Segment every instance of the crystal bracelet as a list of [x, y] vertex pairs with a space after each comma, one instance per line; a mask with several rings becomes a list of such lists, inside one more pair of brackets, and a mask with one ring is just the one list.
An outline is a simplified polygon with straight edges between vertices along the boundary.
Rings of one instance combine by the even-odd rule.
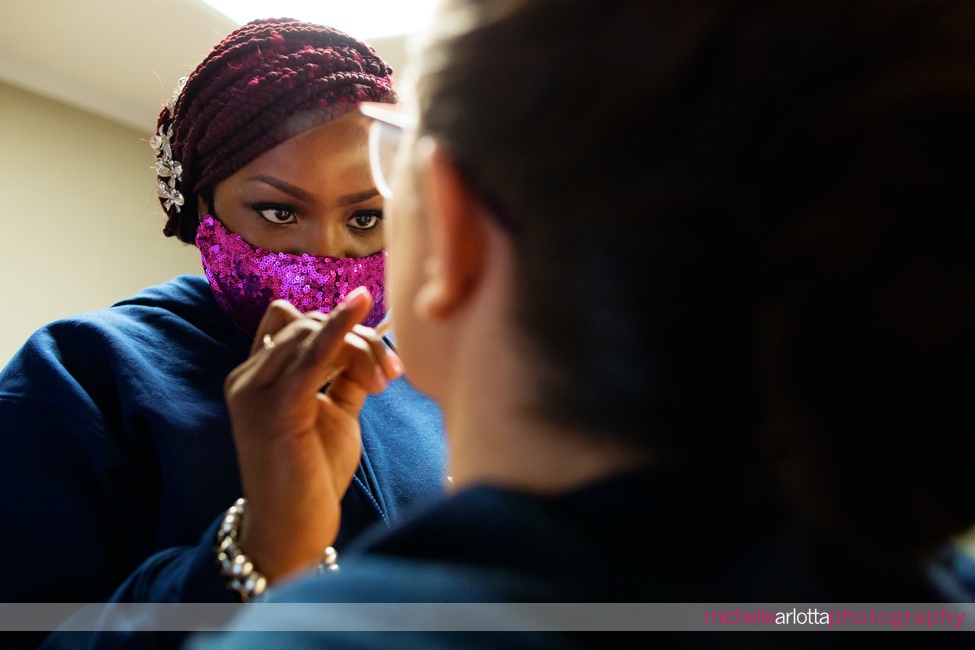
[[[227, 580], [227, 587], [238, 594], [242, 602], [246, 602], [263, 593], [267, 587], [267, 580], [264, 575], [257, 571], [248, 557], [238, 546], [239, 531], [247, 499], [239, 498], [228, 510], [225, 517], [218, 530], [216, 541], [216, 557], [221, 573]], [[325, 549], [322, 560], [319, 565], [320, 569], [338, 570], [337, 552], [330, 546]]]

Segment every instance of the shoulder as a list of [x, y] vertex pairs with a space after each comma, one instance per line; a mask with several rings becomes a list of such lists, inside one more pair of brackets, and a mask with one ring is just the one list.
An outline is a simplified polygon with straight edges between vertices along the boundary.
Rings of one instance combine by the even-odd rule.
[[213, 298], [204, 276], [182, 275], [167, 282], [145, 288], [133, 296], [116, 302], [109, 307], [75, 314], [54, 320], [38, 329], [32, 337], [31, 343], [42, 345], [46, 342], [58, 340], [76, 333], [90, 331], [101, 331], [106, 338], [117, 338], [123, 335], [125, 326], [157, 320], [161, 314], [169, 314], [179, 319], [194, 320], [213, 318], [220, 315], [219, 308]]
[[928, 580], [940, 599], [947, 602], [975, 604], [975, 555], [962, 542], [946, 544], [929, 558], [925, 568]]
[[157, 310], [171, 313], [188, 319], [217, 317], [222, 316], [205, 277], [201, 275], [181, 275], [169, 281], [145, 288], [132, 297], [116, 302], [107, 310], [114, 314], [130, 314], [148, 310]]
[[81, 313], [53, 321], [36, 330], [8, 363], [0, 377], [0, 395], [13, 396], [21, 393], [37, 395], [40, 386], [64, 383], [97, 386], [109, 381], [106, 377], [123, 375], [134, 378], [142, 369], [153, 372], [178, 362], [194, 351], [211, 350], [214, 345], [246, 350], [246, 344], [213, 300], [205, 277], [181, 276], [168, 282], [148, 288], [107, 308]]
[[72, 337], [82, 337], [91, 342], [99, 341], [111, 348], [131, 344], [151, 346], [163, 336], [171, 342], [180, 340], [184, 335], [201, 330], [215, 338], [226, 339], [235, 331], [214, 300], [206, 279], [202, 276], [182, 275], [167, 282], [145, 288], [133, 296], [119, 301], [107, 308], [83, 313], [55, 321], [39, 331], [40, 335], [62, 340]]
[[110, 307], [77, 314], [56, 320], [38, 329], [29, 339], [26, 347], [35, 351], [59, 349], [63, 355], [67, 348], [79, 352], [112, 349], [133, 339], [142, 344], [144, 338], [156, 336], [158, 330], [166, 330], [165, 335], [172, 335], [175, 330], [212, 323], [227, 327], [230, 321], [223, 318], [212, 296], [205, 278], [201, 276], [179, 276], [171, 281], [146, 288], [134, 296], [118, 301]]
[[[391, 647], [441, 648], [468, 647], [568, 647], [555, 643], [551, 635], [524, 634], [523, 630], [533, 630], [546, 623], [537, 610], [516, 603], [553, 601], [525, 589], [515, 594], [508, 585], [500, 585], [506, 574], [438, 561], [407, 560], [372, 556], [333, 571], [297, 579], [270, 590], [264, 600], [240, 611], [220, 635], [194, 639], [199, 644], [190, 648], [264, 647], [269, 643], [290, 647]], [[505, 633], [503, 644], [489, 633]]]
[[119, 301], [115, 305], [129, 305], [133, 304], [156, 305], [181, 304], [185, 303], [190, 304], [212, 300], [209, 285], [204, 275], [187, 275], [178, 276], [168, 281], [144, 288], [132, 297]]

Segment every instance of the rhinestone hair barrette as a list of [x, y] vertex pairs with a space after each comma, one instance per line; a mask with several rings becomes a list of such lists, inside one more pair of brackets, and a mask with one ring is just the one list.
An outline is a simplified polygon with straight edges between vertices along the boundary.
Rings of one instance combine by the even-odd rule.
[[187, 80], [185, 76], [180, 78], [171, 98], [167, 103], [167, 109], [170, 114], [169, 126], [160, 125], [157, 133], [149, 139], [149, 143], [156, 155], [157, 191], [158, 196], [164, 200], [163, 205], [167, 211], [174, 205], [177, 213], [185, 202], [182, 194], [177, 188], [177, 183], [181, 180], [182, 168], [180, 162], [173, 159], [171, 142], [173, 135], [173, 129], [172, 118], [177, 100]]

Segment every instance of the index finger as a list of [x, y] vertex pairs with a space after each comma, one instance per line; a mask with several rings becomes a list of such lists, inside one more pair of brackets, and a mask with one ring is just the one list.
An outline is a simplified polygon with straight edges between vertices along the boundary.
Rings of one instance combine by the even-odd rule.
[[301, 312], [289, 302], [283, 299], [276, 299], [268, 306], [260, 322], [250, 350], [250, 355], [253, 355], [264, 346], [263, 340], [265, 335], [274, 335], [290, 323], [295, 321], [302, 317]]
[[305, 377], [316, 381], [316, 390], [344, 369], [341, 360], [342, 350], [350, 344], [345, 338], [368, 313], [372, 303], [371, 296], [364, 287], [359, 287], [348, 294], [346, 298], [322, 320], [318, 319], [316, 314], [315, 320], [321, 324], [319, 331], [311, 335], [302, 345], [302, 353], [295, 361], [306, 368]]

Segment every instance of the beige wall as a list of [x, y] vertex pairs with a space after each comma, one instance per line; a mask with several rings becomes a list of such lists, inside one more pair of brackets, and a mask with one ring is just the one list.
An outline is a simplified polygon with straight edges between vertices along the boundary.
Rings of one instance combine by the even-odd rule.
[[36, 328], [56, 318], [108, 306], [146, 286], [170, 279], [179, 273], [202, 273], [197, 249], [161, 235], [164, 217], [155, 195], [154, 158], [146, 140], [152, 133], [143, 133], [0, 82], [0, 261], [0, 365], [4, 364]]

